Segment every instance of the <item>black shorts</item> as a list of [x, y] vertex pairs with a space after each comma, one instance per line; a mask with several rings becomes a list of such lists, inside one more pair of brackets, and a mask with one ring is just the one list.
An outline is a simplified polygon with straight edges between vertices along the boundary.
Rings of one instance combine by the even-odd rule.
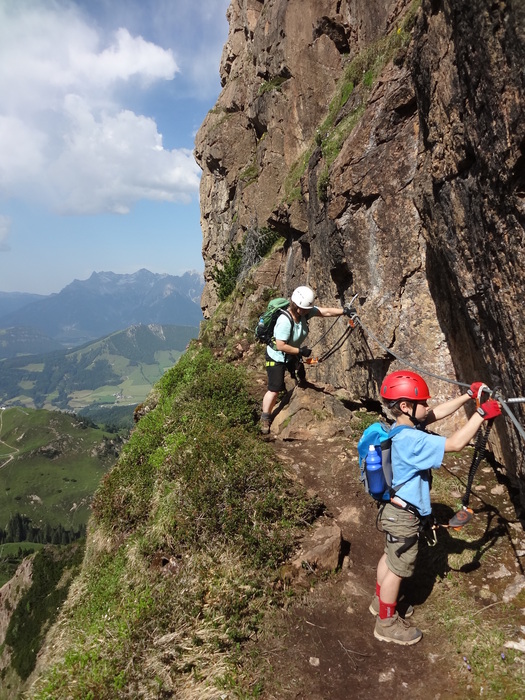
[[265, 358], [268, 381], [268, 391], [274, 392], [278, 392], [286, 390], [285, 381], [284, 381], [286, 369], [295, 380], [297, 374], [298, 379], [304, 379], [305, 373], [304, 366], [297, 356], [287, 356], [286, 362], [278, 362], [270, 358], [267, 353]]

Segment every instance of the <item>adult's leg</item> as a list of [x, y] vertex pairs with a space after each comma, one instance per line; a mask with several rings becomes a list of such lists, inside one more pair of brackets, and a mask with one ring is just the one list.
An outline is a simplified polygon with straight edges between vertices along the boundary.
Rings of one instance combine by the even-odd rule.
[[274, 407], [278, 397], [279, 392], [273, 391], [268, 390], [263, 397], [262, 410], [263, 413], [270, 415]]
[[284, 387], [284, 377], [285, 367], [284, 363], [277, 363], [266, 357], [266, 366], [268, 381], [268, 388], [263, 398], [262, 407], [262, 412], [260, 422], [260, 429], [262, 434], [269, 434], [271, 422], [271, 414], [275, 406], [279, 393]]

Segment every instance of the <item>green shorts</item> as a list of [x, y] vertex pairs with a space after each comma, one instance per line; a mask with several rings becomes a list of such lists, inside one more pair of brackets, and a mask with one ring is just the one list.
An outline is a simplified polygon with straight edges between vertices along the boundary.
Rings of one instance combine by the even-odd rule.
[[[420, 519], [414, 514], [388, 503], [383, 508], [380, 514], [380, 522], [383, 530], [386, 534], [385, 552], [387, 556], [387, 566], [395, 574], [403, 578], [408, 578], [414, 573], [419, 541]], [[415, 537], [414, 543], [405, 551], [398, 555], [397, 553], [407, 540]]]

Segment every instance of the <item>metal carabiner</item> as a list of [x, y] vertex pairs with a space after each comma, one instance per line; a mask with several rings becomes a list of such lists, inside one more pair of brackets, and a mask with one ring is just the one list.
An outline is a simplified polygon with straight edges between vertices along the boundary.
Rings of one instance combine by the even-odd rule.
[[438, 526], [434, 523], [431, 527], [430, 529], [432, 534], [426, 537], [428, 547], [434, 547], [437, 543], [438, 539], [437, 538], [437, 530]]
[[486, 385], [482, 383], [478, 390], [476, 397], [476, 408], [477, 410], [480, 406], [482, 402], [482, 395], [484, 392], [488, 394], [489, 398], [492, 394], [492, 392], [490, 388]]

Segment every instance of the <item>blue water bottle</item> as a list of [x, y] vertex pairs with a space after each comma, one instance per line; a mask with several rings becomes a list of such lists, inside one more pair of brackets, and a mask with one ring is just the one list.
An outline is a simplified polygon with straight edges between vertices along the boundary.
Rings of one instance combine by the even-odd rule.
[[387, 487], [382, 467], [381, 454], [373, 445], [370, 445], [365, 464], [368, 487], [370, 492], [374, 498], [381, 499]]

